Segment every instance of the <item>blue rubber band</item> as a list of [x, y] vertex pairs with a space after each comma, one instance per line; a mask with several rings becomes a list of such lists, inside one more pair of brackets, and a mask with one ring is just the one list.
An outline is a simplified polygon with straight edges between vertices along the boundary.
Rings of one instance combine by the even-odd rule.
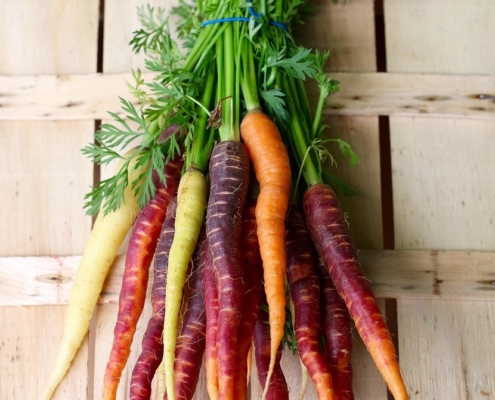
[[[200, 25], [203, 26], [212, 25], [212, 24], [228, 22], [250, 22], [252, 18], [242, 17], [229, 17], [227, 18], [222, 18], [205, 21]], [[248, 1], [249, 6], [248, 9], [251, 16], [255, 19], [261, 19], [262, 15], [256, 13], [253, 9], [251, 1]], [[280, 22], [269, 20], [270, 25], [278, 27], [286, 31], [289, 31], [286, 25]]]

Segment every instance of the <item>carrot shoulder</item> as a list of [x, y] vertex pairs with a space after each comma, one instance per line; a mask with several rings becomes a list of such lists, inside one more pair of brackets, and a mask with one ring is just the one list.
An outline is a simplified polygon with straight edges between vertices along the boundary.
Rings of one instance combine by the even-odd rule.
[[338, 292], [343, 299], [362, 339], [391, 392], [396, 400], [407, 400], [408, 396], [401, 374], [392, 338], [379, 309], [370, 284], [364, 275], [355, 250], [348, 232], [345, 218], [339, 207], [336, 196], [330, 186], [323, 184], [312, 185], [306, 192], [303, 201], [306, 219], [310, 233], [320, 256], [326, 267]]
[[257, 232], [264, 271], [265, 290], [269, 309], [269, 319], [271, 343], [271, 349], [270, 366], [267, 378], [269, 382], [274, 367], [278, 348], [283, 338], [285, 318], [285, 297], [284, 282], [286, 270], [285, 245], [285, 221], [289, 203], [291, 176], [288, 153], [275, 123], [265, 114], [258, 110], [253, 110], [246, 115], [241, 124], [241, 136], [247, 148], [260, 188], [256, 209]]

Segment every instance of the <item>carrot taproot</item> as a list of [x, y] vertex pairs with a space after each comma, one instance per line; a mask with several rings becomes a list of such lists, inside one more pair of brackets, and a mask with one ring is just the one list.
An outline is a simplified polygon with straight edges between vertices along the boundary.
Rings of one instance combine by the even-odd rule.
[[240, 129], [242, 138], [248, 151], [260, 188], [256, 209], [257, 234], [263, 263], [265, 288], [268, 305], [270, 309], [269, 319], [271, 344], [271, 360], [267, 379], [270, 380], [275, 364], [277, 352], [284, 334], [285, 312], [285, 276], [286, 270], [285, 247], [285, 221], [289, 203], [291, 180], [291, 173], [288, 154], [279, 132], [273, 120], [260, 110], [252, 110], [243, 118]]
[[199, 377], [205, 345], [205, 330], [206, 321], [205, 306], [203, 294], [203, 288], [200, 268], [202, 267], [204, 254], [202, 250], [203, 243], [207, 242], [205, 233], [203, 229], [203, 234], [201, 235], [193, 257], [191, 272], [187, 280], [187, 284], [189, 295], [185, 304], [185, 309], [179, 334], [178, 334], [175, 359], [175, 391], [177, 399], [182, 400], [189, 400], [193, 397]]
[[167, 278], [167, 272], [169, 253], [173, 240], [175, 229], [175, 217], [177, 205], [177, 198], [172, 198], [168, 206], [166, 212], [166, 217], [161, 229], [160, 236], [156, 248], [156, 252], [154, 261], [152, 293], [151, 295], [152, 315], [148, 322], [145, 332], [142, 339], [142, 348], [131, 374], [130, 391], [130, 399], [135, 400], [148, 399], [151, 394], [151, 382], [156, 371], [162, 359], [163, 351], [162, 335], [165, 310], [165, 300], [166, 294], [165, 290]]
[[[276, 351], [275, 363], [272, 369], [272, 374], [271, 379], [267, 379], [272, 361], [271, 348], [273, 342], [270, 337], [270, 330], [267, 324], [269, 317], [269, 312], [262, 306], [259, 311], [255, 327], [253, 339], [255, 360], [257, 371], [259, 381], [267, 400], [289, 400], [288, 386], [282, 369], [280, 363], [282, 355], [282, 345], [280, 344]], [[261, 304], [266, 304], [266, 294], [262, 290], [262, 295]]]
[[320, 257], [324, 263], [339, 294], [343, 299], [355, 324], [357, 330], [394, 398], [398, 400], [405, 400], [409, 398], [402, 378], [392, 338], [379, 309], [370, 284], [364, 275], [357, 257], [357, 253], [349, 235], [345, 218], [340, 209], [336, 195], [329, 185], [320, 183], [309, 187], [304, 194], [303, 202], [307, 225]]
[[322, 331], [324, 339], [324, 354], [330, 369], [334, 384], [335, 395], [337, 400], [354, 400], [352, 384], [352, 367], [351, 363], [352, 345], [351, 320], [349, 313], [342, 299], [338, 293], [325, 266], [320, 260], [317, 264], [317, 269], [320, 280], [321, 289]]
[[[42, 396], [42, 400], [47, 400], [51, 398], [70, 367], [71, 363], [88, 331], [90, 322], [92, 316], [105, 279], [123, 241], [134, 222], [138, 213], [138, 206], [134, 191], [131, 186], [131, 182], [138, 180], [145, 168], [135, 168], [135, 164], [132, 160], [128, 169], [128, 184], [125, 189], [123, 201], [117, 209], [106, 214], [100, 212], [96, 219], [92, 230], [84, 249], [71, 292], [65, 318], [62, 338], [53, 369], [47, 385]], [[123, 157], [116, 170], [119, 172], [124, 162], [136, 149], [131, 149]]]
[[217, 280], [215, 270], [211, 258], [211, 253], [207, 240], [202, 244], [202, 259], [203, 263], [201, 272], [204, 294], [206, 321], [205, 358], [206, 382], [207, 390], [210, 400], [218, 400], [218, 371], [217, 366], [216, 343], [218, 315], [218, 299]]
[[176, 194], [183, 162], [182, 158], [178, 157], [166, 164], [163, 173], [166, 179], [166, 186], [159, 178], [157, 172], [153, 170], [153, 178], [156, 189], [154, 197], [150, 201], [139, 213], [129, 239], [121, 290], [119, 297], [119, 308], [114, 333], [114, 339], [104, 376], [103, 391], [103, 400], [115, 400], [122, 372], [128, 359], [133, 338], [136, 330], [136, 326], [144, 306], [150, 266], [165, 217], [166, 211], [171, 198]]
[[242, 224], [242, 213], [248, 190], [249, 182], [249, 160], [247, 152], [244, 146], [241, 142], [233, 140], [219, 142], [212, 151], [209, 168], [210, 180], [210, 191], [206, 219], [206, 228], [210, 250], [212, 254], [212, 262], [216, 271], [219, 308], [217, 326], [217, 359], [219, 399], [234, 399], [234, 378], [236, 369], [235, 360], [238, 332], [241, 319], [244, 289], [239, 248]]
[[168, 263], [165, 306], [166, 310], [164, 322], [163, 336], [164, 350], [164, 365], [167, 395], [169, 400], [175, 400], [176, 396], [174, 391], [175, 379], [174, 369], [178, 322], [184, 284], [188, 265], [190, 261], [198, 239], [201, 227], [203, 223], [207, 194], [207, 184], [204, 174], [198, 169], [191, 167], [184, 174], [180, 181], [177, 195], [178, 201], [175, 224], [175, 235], [170, 249]]
[[319, 400], [331, 400], [335, 399], [332, 378], [323, 356], [320, 352], [320, 288], [319, 281], [315, 268], [315, 260], [313, 246], [301, 211], [294, 204], [290, 209], [288, 216], [286, 241], [287, 275], [291, 297], [294, 305], [294, 330], [296, 338], [298, 354], [306, 367], [315, 386]]
[[256, 231], [256, 220], [255, 215], [256, 199], [249, 199], [244, 206], [241, 239], [242, 278], [245, 283], [245, 294], [241, 317], [241, 321], [237, 343], [236, 356], [236, 367], [234, 380], [235, 392], [235, 400], [243, 400], [247, 399], [247, 390], [249, 371], [248, 363], [254, 329], [259, 311], [261, 299], [263, 268]]

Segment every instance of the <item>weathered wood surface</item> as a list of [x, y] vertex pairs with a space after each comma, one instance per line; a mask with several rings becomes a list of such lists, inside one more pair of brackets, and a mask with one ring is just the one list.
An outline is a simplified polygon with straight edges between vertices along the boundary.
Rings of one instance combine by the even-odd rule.
[[[458, 118], [424, 118], [416, 116], [391, 116], [390, 121], [394, 199], [395, 240], [397, 250], [422, 250], [426, 249], [495, 251], [495, 209], [492, 202], [495, 197], [494, 159], [495, 141], [493, 120], [474, 120]], [[482, 399], [495, 398], [494, 357], [495, 293], [489, 289], [490, 301], [451, 300], [440, 301], [398, 298], [399, 355], [405, 380], [413, 399]], [[385, 4], [387, 43], [387, 66], [390, 73], [414, 73], [484, 75], [493, 75], [495, 60], [493, 49], [495, 3], [490, 0], [447, 0], [436, 2], [425, 1], [387, 0]], [[465, 93], [465, 95], [493, 94], [493, 84], [488, 84], [482, 92]], [[493, 106], [493, 99], [477, 99], [479, 107]]]
[[[386, 115], [399, 116], [423, 116], [462, 117], [474, 119], [495, 119], [495, 77], [491, 75], [451, 75], [412, 73], [339, 72], [332, 72], [328, 75], [342, 83], [340, 92], [328, 97], [325, 115], [368, 116]], [[65, 75], [38, 75], [14, 76], [0, 75], [0, 120], [72, 120], [103, 119], [108, 118], [108, 111], [122, 114], [119, 96], [131, 102], [135, 101], [129, 93], [126, 83], [135, 83], [132, 74], [127, 71], [123, 73], [117, 73]], [[143, 78], [148, 82], [152, 82], [153, 74], [144, 73]], [[314, 87], [309, 94], [316, 96]]]
[[[360, 250], [359, 257], [366, 275], [371, 282], [377, 298], [391, 298], [491, 300], [495, 300], [495, 253], [491, 252], [410, 250]], [[7, 306], [61, 305], [67, 304], [75, 273], [80, 261], [80, 255], [66, 257], [0, 257], [0, 307]], [[124, 256], [119, 256], [115, 262], [102, 291], [100, 299], [101, 304], [117, 303], [118, 299], [124, 267]]]

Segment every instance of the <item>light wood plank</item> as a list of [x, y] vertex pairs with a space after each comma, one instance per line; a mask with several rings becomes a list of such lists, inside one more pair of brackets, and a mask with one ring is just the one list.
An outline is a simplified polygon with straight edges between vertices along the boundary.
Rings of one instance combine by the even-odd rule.
[[[357, 73], [333, 72], [328, 75], [342, 83], [339, 92], [329, 97], [324, 112], [326, 116], [375, 116], [380, 115], [403, 116], [463, 117], [471, 119], [495, 120], [495, 77], [488, 75], [448, 75], [413, 73], [375, 73], [369, 72]], [[108, 118], [108, 111], [123, 115], [119, 97], [135, 103], [127, 88], [127, 82], [132, 83], [133, 79], [131, 73], [111, 73], [113, 74], [0, 76], [0, 120], [84, 120], [89, 118], [100, 119]], [[314, 100], [317, 95], [315, 87], [309, 86], [309, 96]], [[154, 75], [150, 73], [142, 74], [146, 81], [151, 82]]]
[[[89, 233], [90, 220], [82, 212], [82, 197], [92, 181], [92, 169], [83, 163], [79, 150], [91, 137], [94, 125], [92, 121], [76, 122], [49, 122], [37, 123], [26, 118], [26, 122], [2, 122], [0, 128], [2, 174], [0, 178], [3, 197], [0, 255], [61, 255], [80, 254], [83, 240]], [[99, 1], [53, 0], [38, 2], [27, 0], [2, 0], [0, 6], [0, 75], [64, 74], [84, 74], [96, 72], [98, 9]], [[0, 307], [1, 321], [9, 321], [0, 331], [0, 343], [5, 343], [1, 354], [11, 354], [13, 358], [1, 357], [1, 370], [10, 372], [0, 374], [1, 399], [29, 399], [43, 391], [54, 363], [61, 336], [66, 306], [49, 306], [32, 307]], [[88, 382], [92, 380], [88, 366], [89, 349], [87, 339], [82, 344], [69, 372], [55, 394], [54, 399], [86, 399]]]
[[[14, 307], [0, 306], [0, 320], [3, 321], [0, 336], [0, 366], [1, 370], [0, 399], [28, 399], [33, 398], [33, 393], [40, 394], [49, 378], [50, 368], [55, 363], [56, 349], [60, 342], [63, 327], [62, 325], [66, 307], [59, 306]], [[52, 400], [65, 400], [69, 398], [76, 400], [86, 400], [86, 392], [88, 377], [87, 370], [88, 346], [85, 340], [66, 377], [59, 387]]]
[[0, 74], [16, 75], [27, 74], [78, 73], [94, 72], [96, 70], [98, 9], [98, 0], [75, 1], [57, 0], [34, 1], [28, 0], [1, 0], [0, 5], [0, 53]]
[[[493, 121], [463, 121], [455, 119], [391, 117], [391, 131], [396, 239], [397, 247], [401, 249], [435, 248], [444, 250], [481, 249], [492, 251], [495, 247], [493, 237], [493, 198], [495, 194], [492, 176], [495, 138], [487, 132], [493, 132]], [[398, 299], [400, 357], [405, 379], [413, 398], [478, 399], [493, 397], [493, 358], [485, 355], [492, 353], [494, 309], [493, 302], [476, 302], [451, 300], [433, 301], [428, 300]], [[390, 71], [397, 72], [457, 74], [492, 74], [495, 67], [495, 57], [492, 50], [494, 3], [490, 1], [446, 0], [441, 2], [386, 0], [385, 7], [387, 42], [387, 63]], [[477, 350], [479, 342], [485, 344], [482, 351]]]
[[485, 74], [492, 75], [495, 68], [495, 55], [492, 38], [495, 37], [495, 26], [492, 19], [495, 14], [495, 3], [491, 0], [479, 0], [475, 2], [467, 0], [446, 0], [438, 1], [420, 0], [412, 2], [407, 0], [385, 0], [387, 63], [387, 69], [391, 72], [414, 72], [449, 74]]
[[43, 255], [67, 255], [80, 253], [90, 228], [90, 219], [83, 214], [83, 198], [92, 180], [92, 167], [79, 150], [90, 140], [94, 125], [93, 122], [46, 122], [0, 122], [0, 147], [7, 150], [0, 159], [0, 168], [3, 172], [0, 176], [0, 185], [3, 189], [4, 206], [0, 212], [2, 223], [0, 230], [0, 254], [6, 256]]
[[[359, 255], [365, 274], [371, 281], [376, 296], [380, 298], [448, 299], [495, 300], [495, 252], [418, 250], [360, 250]], [[0, 306], [56, 305], [67, 304], [70, 290], [81, 256], [67, 257], [0, 257]], [[116, 260], [105, 283], [100, 300], [101, 304], [113, 304], [117, 302], [124, 268], [124, 255], [120, 255]]]

